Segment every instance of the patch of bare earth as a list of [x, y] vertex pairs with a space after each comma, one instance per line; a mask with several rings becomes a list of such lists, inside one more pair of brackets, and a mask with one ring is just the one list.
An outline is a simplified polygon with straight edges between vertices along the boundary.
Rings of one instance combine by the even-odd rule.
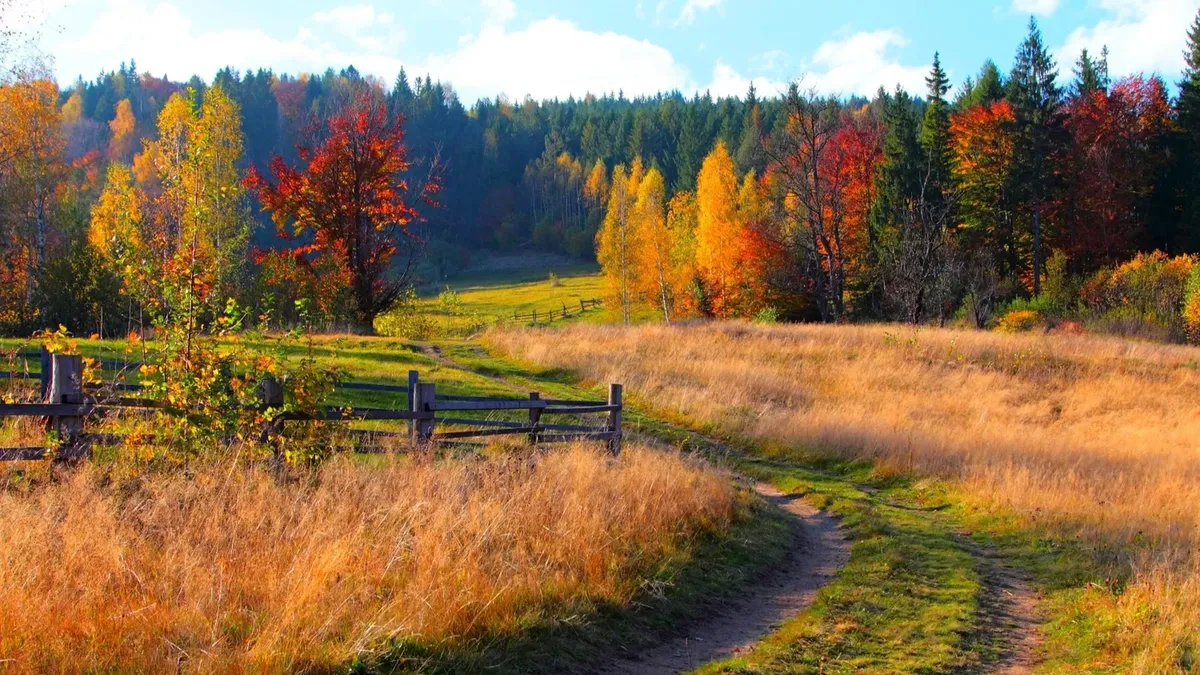
[[1038, 627], [1042, 622], [1040, 610], [1040, 599], [1024, 573], [1007, 565], [998, 553], [962, 537], [962, 543], [978, 562], [983, 589], [980, 610], [980, 623], [970, 640], [981, 649], [988, 645], [995, 651], [994, 659], [975, 670], [981, 675], [1025, 675], [1031, 673], [1037, 664], [1042, 637]]
[[647, 651], [624, 655], [597, 671], [602, 675], [663, 675], [690, 671], [707, 662], [746, 652], [782, 622], [794, 616], [812, 603], [816, 593], [848, 560], [850, 544], [842, 535], [834, 518], [809, 505], [796, 495], [785, 495], [769, 484], [757, 484], [754, 489], [766, 500], [780, 507], [792, 517], [795, 534], [795, 544], [783, 564], [702, 621], [681, 629], [677, 637]]

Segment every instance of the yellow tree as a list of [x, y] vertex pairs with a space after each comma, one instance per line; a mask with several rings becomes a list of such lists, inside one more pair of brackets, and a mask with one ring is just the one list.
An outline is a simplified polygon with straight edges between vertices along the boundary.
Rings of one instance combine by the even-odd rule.
[[[128, 162], [132, 155], [134, 148], [136, 122], [129, 99], [123, 99], [117, 104], [115, 118], [109, 122], [111, 133], [109, 145], [109, 157], [112, 162]], [[64, 106], [64, 118], [67, 110]]]
[[677, 315], [688, 313], [708, 313], [708, 301], [704, 294], [703, 284], [700, 280], [696, 260], [696, 234], [698, 218], [695, 192], [684, 191], [676, 194], [669, 202], [667, 212], [667, 228], [671, 237], [672, 246], [671, 250], [677, 289], [675, 308]]
[[665, 208], [665, 182], [661, 173], [655, 168], [651, 168], [645, 175], [638, 188], [634, 209], [635, 228], [639, 235], [637, 240], [635, 285], [639, 293], [658, 306], [666, 323], [670, 324], [674, 310], [677, 287], [673, 237], [668, 225]]
[[196, 218], [185, 221], [184, 242], [197, 241], [197, 254], [204, 265], [211, 265], [211, 273], [223, 298], [231, 295], [237, 290], [237, 277], [248, 241], [250, 217], [245, 191], [237, 165], [243, 154], [240, 107], [220, 85], [206, 89], [199, 117], [195, 119], [189, 132], [188, 150], [195, 173], [193, 193], [188, 209]]
[[584, 185], [584, 195], [589, 208], [602, 208], [608, 199], [610, 186], [606, 169], [603, 160], [597, 159], [589, 173]]
[[733, 292], [738, 276], [739, 262], [737, 252], [743, 238], [744, 223], [738, 208], [738, 186], [733, 162], [723, 142], [719, 142], [705, 159], [697, 178], [697, 197], [696, 260], [699, 274], [711, 303], [712, 311], [719, 316], [731, 316], [735, 310]]
[[603, 223], [597, 234], [597, 257], [607, 281], [610, 296], [620, 308], [622, 320], [627, 326], [630, 322], [633, 296], [634, 253], [637, 247], [637, 230], [633, 212], [638, 188], [643, 177], [643, 168], [640, 158], [633, 162], [628, 172], [624, 165], [618, 165], [613, 171], [608, 203]]
[[[59, 91], [54, 81], [35, 73], [23, 73], [13, 81], [0, 85], [0, 188], [11, 211], [14, 228], [5, 234], [3, 244], [24, 250], [6, 253], [8, 260], [23, 260], [25, 268], [20, 281], [24, 288], [24, 304], [32, 311], [33, 296], [45, 262], [51, 200], [65, 171], [64, 155], [65, 144], [57, 102]], [[6, 284], [13, 285], [17, 280], [12, 274]]]

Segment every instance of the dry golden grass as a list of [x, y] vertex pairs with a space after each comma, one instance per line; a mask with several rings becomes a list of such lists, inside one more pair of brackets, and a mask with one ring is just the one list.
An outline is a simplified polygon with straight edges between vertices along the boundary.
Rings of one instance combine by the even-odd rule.
[[110, 484], [95, 467], [83, 467], [64, 482], [0, 492], [0, 659], [4, 672], [107, 671], [284, 672], [341, 665], [396, 638], [446, 646], [457, 639], [510, 629], [541, 616], [552, 621], [587, 611], [596, 602], [628, 603], [648, 570], [684, 549], [699, 532], [729, 526], [736, 496], [728, 477], [678, 455], [631, 446], [618, 461], [582, 446], [543, 455], [475, 461], [391, 462], [371, 467], [341, 459], [327, 464], [313, 481], [282, 483], [263, 470], [228, 464], [199, 467], [192, 475], [159, 475]]
[[1117, 565], [1129, 565], [1135, 574], [1127, 591], [1112, 602], [1119, 619], [1114, 640], [1139, 673], [1171, 670], [1164, 660], [1182, 644], [1200, 648], [1200, 416], [1200, 349], [1085, 336], [1010, 335], [890, 326], [755, 326], [731, 323], [679, 327], [647, 326], [631, 329], [579, 325], [564, 331], [497, 332], [490, 339], [500, 348], [536, 364], [569, 368], [595, 380], [623, 382], [638, 399], [758, 439], [878, 461], [882, 468], [950, 478], [981, 499], [995, 500], [1061, 532], [1086, 538]]

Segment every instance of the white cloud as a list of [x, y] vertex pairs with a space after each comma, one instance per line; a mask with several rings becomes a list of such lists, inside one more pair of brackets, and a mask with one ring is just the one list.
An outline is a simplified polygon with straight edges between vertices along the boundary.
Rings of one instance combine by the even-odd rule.
[[466, 102], [503, 93], [516, 101], [528, 94], [539, 99], [591, 93], [600, 94], [622, 90], [628, 97], [683, 87], [688, 79], [686, 70], [676, 62], [668, 50], [646, 41], [611, 32], [599, 33], [581, 29], [572, 22], [551, 17], [533, 23], [523, 30], [509, 31], [497, 26], [488, 26], [453, 53], [430, 56], [423, 65], [424, 70], [445, 81], [451, 82]]
[[891, 90], [898, 84], [913, 94], [924, 91], [924, 79], [929, 66], [905, 66], [887, 57], [888, 48], [905, 46], [909, 41], [896, 30], [879, 30], [870, 32], [859, 32], [843, 40], [826, 42], [819, 46], [805, 69], [804, 85], [825, 93], [845, 95], [856, 94], [871, 96], [881, 87]]
[[486, 15], [485, 23], [489, 25], [503, 26], [513, 19], [516, 13], [516, 7], [513, 0], [481, 0], [481, 5]]
[[333, 27], [338, 34], [355, 26], [355, 13], [330, 14], [326, 17], [311, 19], [312, 27], [302, 26], [293, 37], [281, 39], [256, 28], [232, 28], [203, 32], [194, 31], [191, 18], [172, 3], [164, 2], [151, 4], [145, 0], [108, 0], [103, 9], [81, 37], [60, 40], [48, 50], [56, 56], [60, 77], [72, 79], [79, 73], [90, 77], [94, 71], [112, 68], [114, 63], [133, 57], [141, 70], [184, 80], [194, 74], [209, 78], [219, 69], [227, 65], [237, 68], [271, 67], [281, 69], [313, 71], [353, 64], [362, 72], [376, 73], [389, 78], [399, 71], [400, 61], [386, 54], [387, 40], [394, 39], [394, 33], [385, 38], [360, 34], [352, 41], [359, 49], [349, 52], [339, 48], [329, 40], [320, 38], [313, 29]]
[[311, 21], [319, 25], [330, 25], [342, 35], [350, 39], [361, 47], [372, 50], [395, 49], [405, 38], [407, 33], [400, 27], [395, 25], [395, 18], [391, 13], [378, 11], [373, 5], [367, 4], [339, 6], [329, 10], [320, 11], [312, 15]]
[[1013, 0], [1012, 5], [1012, 11], [1027, 14], [1032, 14], [1042, 16], [1048, 16], [1054, 13], [1058, 8], [1060, 4], [1060, 0]]
[[675, 22], [676, 26], [683, 24], [689, 24], [693, 22], [699, 14], [720, 6], [725, 0], [687, 0]]
[[1097, 56], [1104, 45], [1110, 49], [1109, 63], [1110, 72], [1115, 76], [1158, 72], [1171, 81], [1184, 69], [1183, 53], [1185, 46], [1187, 28], [1196, 16], [1197, 6], [1194, 0], [1099, 0], [1099, 5], [1112, 15], [1091, 27], [1080, 27], [1071, 32], [1065, 41], [1054, 53], [1063, 78], [1067, 78], [1082, 49], [1086, 48]]
[[734, 69], [718, 60], [713, 72], [712, 80], [707, 89], [714, 97], [734, 96], [741, 97], [747, 93], [749, 86], [753, 82], [760, 98], [768, 97], [782, 94], [787, 91], [788, 83], [767, 78], [758, 78], [752, 79], [743, 76]]

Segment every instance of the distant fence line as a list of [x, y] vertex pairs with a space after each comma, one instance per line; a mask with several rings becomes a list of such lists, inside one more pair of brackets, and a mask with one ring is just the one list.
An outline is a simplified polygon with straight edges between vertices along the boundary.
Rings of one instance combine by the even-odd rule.
[[573, 316], [577, 316], [587, 311], [601, 307], [604, 302], [600, 298], [580, 299], [578, 311], [563, 302], [560, 308], [540, 312], [535, 309], [527, 313], [518, 313], [514, 311], [513, 320], [518, 321], [528, 321], [536, 325], [540, 320], [549, 323], [557, 319], [565, 319]]
[[[610, 384], [607, 401], [575, 400], [542, 398], [538, 392], [530, 392], [527, 398], [482, 397], [438, 394], [435, 383], [421, 382], [418, 371], [411, 370], [405, 386], [360, 382], [339, 383], [339, 389], [405, 394], [405, 409], [326, 407], [314, 415], [284, 411], [263, 422], [262, 441], [285, 433], [286, 422], [322, 421], [349, 422], [383, 420], [408, 422], [408, 433], [348, 430], [351, 435], [377, 437], [407, 437], [413, 446], [460, 443], [468, 439], [522, 434], [530, 444], [603, 440], [614, 455], [621, 451], [623, 402], [621, 384]], [[57, 460], [74, 461], [88, 456], [93, 442], [112, 439], [107, 435], [88, 433], [86, 426], [98, 416], [120, 411], [157, 409], [161, 405], [155, 400], [108, 395], [98, 396], [91, 392], [106, 388], [112, 391], [142, 391], [142, 385], [128, 384], [89, 386], [83, 384], [83, 358], [78, 355], [44, 354], [41, 373], [10, 373], [16, 379], [40, 379], [40, 403], [0, 404], [0, 418], [32, 417], [43, 418], [47, 430], [56, 433], [59, 446], [0, 448], [0, 461], [44, 459], [52, 451]], [[260, 411], [282, 408], [287, 394], [283, 386], [272, 378], [259, 382]], [[456, 412], [527, 411], [527, 419], [520, 421], [479, 419], [444, 416]], [[600, 416], [597, 425], [575, 424], [547, 421], [545, 417], [578, 416]], [[438, 427], [474, 427], [442, 432]], [[132, 363], [112, 362], [122, 368], [134, 367]]]

